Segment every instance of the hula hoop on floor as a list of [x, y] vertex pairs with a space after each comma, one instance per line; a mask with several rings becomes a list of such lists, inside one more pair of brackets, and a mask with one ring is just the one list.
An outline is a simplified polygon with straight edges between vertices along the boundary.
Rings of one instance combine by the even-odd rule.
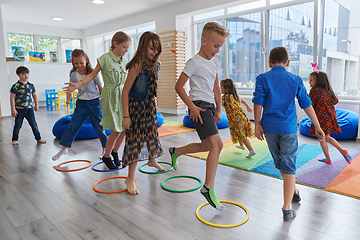
[[98, 184], [103, 181], [111, 179], [119, 178], [123, 178], [125, 179], [128, 177], [124, 176], [113, 176], [115, 177], [110, 177], [100, 180], [93, 185], [93, 190], [100, 193], [104, 193], [108, 194], [113, 193], [118, 193], [123, 192], [127, 190], [127, 188], [125, 189], [114, 191], [105, 191], [99, 190], [96, 188], [97, 184]]
[[101, 161], [99, 162], [94, 165], [93, 164], [92, 170], [99, 172], [108, 172], [117, 171], [123, 169], [121, 166], [121, 168], [111, 169], [104, 170], [96, 169], [95, 167], [98, 165], [103, 163], [103, 161]]
[[[69, 172], [82, 170], [87, 168], [91, 166], [92, 166], [92, 162], [89, 160], [70, 160], [72, 161], [67, 161], [59, 164], [54, 168], [58, 171], [65, 172]], [[68, 163], [72, 163], [73, 162], [88, 162], [89, 164], [90, 165], [81, 168], [75, 169], [60, 169], [59, 167], [64, 164]]]
[[139, 167], [139, 171], [143, 173], [152, 174], [157, 174], [166, 173], [172, 170], [173, 170], [172, 164], [168, 162], [167, 162], [160, 161], [156, 163], [162, 163], [170, 165], [172, 167], [169, 169], [164, 171], [150, 172], [149, 172], [142, 170], [142, 166], [143, 167], [148, 164], [146, 163], [144, 164]]
[[[198, 189], [202, 186], [202, 182], [201, 179], [198, 178], [193, 176], [181, 175], [177, 175], [179, 176], [174, 176], [167, 178], [161, 182], [161, 187], [165, 190], [172, 192], [178, 193], [189, 192], [194, 191]], [[184, 190], [175, 190], [167, 188], [164, 185], [164, 183], [169, 180], [175, 178], [181, 178], [179, 177], [191, 178], [195, 179], [199, 182], [199, 186], [196, 187], [192, 189]]]
[[219, 202], [228, 203], [233, 204], [238, 206], [244, 210], [246, 214], [246, 216], [244, 220], [238, 223], [234, 224], [225, 225], [215, 224], [207, 221], [201, 218], [199, 214], [200, 209], [206, 205], [210, 204], [207, 202], [199, 206], [196, 211], [196, 215], [199, 220], [204, 223], [211, 226], [216, 227], [223, 228], [227, 228], [236, 227], [241, 225], [248, 221], [249, 217], [249, 211], [242, 205], [238, 203], [230, 201], [224, 200], [219, 200]]

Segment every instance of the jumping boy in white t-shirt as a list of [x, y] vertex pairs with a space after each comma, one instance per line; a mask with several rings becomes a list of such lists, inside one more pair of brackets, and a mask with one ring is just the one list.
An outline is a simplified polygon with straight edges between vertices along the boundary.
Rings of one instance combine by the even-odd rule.
[[[229, 31], [225, 28], [215, 22], [207, 22], [204, 27], [202, 33], [200, 50], [194, 57], [188, 60], [176, 84], [175, 88], [178, 94], [186, 105], [188, 106], [190, 118], [196, 129], [202, 143], [191, 143], [185, 146], [177, 148], [171, 147], [169, 150], [172, 160], [172, 165], [176, 171], [178, 164], [177, 159], [180, 155], [199, 152], [209, 151], [206, 164], [206, 175], [205, 182], [201, 190], [201, 192], [212, 207], [222, 211], [223, 206], [218, 200], [214, 190], [215, 178], [219, 157], [223, 144], [218, 132], [216, 122], [219, 122], [221, 118], [221, 94], [219, 85], [218, 74], [219, 64], [214, 56], [218, 53], [225, 40], [229, 35]], [[188, 96], [183, 87], [189, 78], [190, 90]]]

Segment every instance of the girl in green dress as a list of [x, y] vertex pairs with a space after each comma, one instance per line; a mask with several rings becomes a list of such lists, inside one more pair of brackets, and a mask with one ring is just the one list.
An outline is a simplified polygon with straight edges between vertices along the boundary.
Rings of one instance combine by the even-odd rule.
[[[97, 75], [101, 71], [104, 83], [104, 86], [102, 91], [100, 104], [103, 112], [102, 120], [100, 123], [106, 131], [110, 128], [111, 132], [108, 137], [104, 154], [102, 158], [103, 161], [109, 169], [115, 169], [121, 164], [118, 155], [118, 151], [125, 136], [124, 128], [121, 125], [123, 116], [121, 98], [122, 89], [124, 85], [127, 76], [126, 63], [123, 58], [127, 51], [132, 41], [126, 33], [119, 31], [113, 37], [111, 41], [111, 48], [109, 52], [104, 54], [97, 59], [97, 64], [93, 72], [88, 75], [77, 83], [65, 83], [70, 85], [64, 89], [68, 92], [72, 92], [78, 88], [92, 81]], [[110, 158], [112, 154], [114, 161]]]

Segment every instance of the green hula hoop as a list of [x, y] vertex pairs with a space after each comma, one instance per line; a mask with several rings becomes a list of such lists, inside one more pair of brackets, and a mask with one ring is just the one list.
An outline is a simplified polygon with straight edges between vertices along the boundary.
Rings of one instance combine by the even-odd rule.
[[[165, 190], [172, 192], [178, 193], [189, 192], [194, 191], [200, 188], [201, 188], [202, 184], [203, 184], [201, 180], [201, 179], [198, 178], [193, 176], [181, 175], [177, 175], [179, 176], [174, 176], [167, 178], [161, 182], [161, 187]], [[191, 178], [195, 179], [199, 182], [199, 186], [196, 187], [192, 189], [186, 190], [175, 190], [167, 188], [164, 185], [164, 183], [169, 180], [175, 178], [181, 178], [179, 177]]]
[[143, 167], [148, 164], [146, 163], [144, 164], [139, 167], [139, 171], [143, 173], [152, 174], [157, 174], [166, 173], [173, 170], [172, 164], [168, 162], [167, 162], [160, 161], [156, 163], [162, 163], [170, 165], [172, 167], [169, 169], [164, 171], [150, 172], [149, 172], [142, 170], [142, 166]]

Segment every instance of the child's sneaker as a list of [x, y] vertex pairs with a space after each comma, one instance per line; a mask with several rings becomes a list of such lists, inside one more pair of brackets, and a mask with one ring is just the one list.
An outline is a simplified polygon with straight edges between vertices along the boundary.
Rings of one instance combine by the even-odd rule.
[[240, 149], [245, 150], [245, 146], [243, 145], [236, 145], [236, 147]]
[[299, 190], [298, 193], [294, 193], [293, 197], [292, 202], [300, 202], [301, 200], [301, 198], [299, 194]]
[[294, 218], [296, 217], [294, 216], [296, 216], [294, 211], [292, 209], [288, 210], [286, 210], [282, 209], [283, 213], [283, 219], [284, 221], [288, 221]]
[[351, 157], [346, 149], [343, 149], [343, 150], [342, 154], [345, 159], [348, 163], [349, 164], [351, 164], [352, 160], [352, 157]]
[[216, 196], [214, 188], [209, 188], [204, 185], [206, 184], [204, 184], [200, 191], [203, 196], [204, 196], [211, 206], [218, 210], [222, 211], [224, 208], [224, 207], [218, 200], [217, 196]]
[[333, 162], [329, 159], [324, 158], [322, 159], [318, 159], [318, 161], [323, 162], [329, 164], [331, 164]]
[[176, 170], [178, 169], [178, 160], [177, 160], [179, 156], [176, 152], [176, 148], [175, 147], [171, 147], [170, 146], [169, 151], [171, 157], [172, 163], [172, 165], [175, 171]]

